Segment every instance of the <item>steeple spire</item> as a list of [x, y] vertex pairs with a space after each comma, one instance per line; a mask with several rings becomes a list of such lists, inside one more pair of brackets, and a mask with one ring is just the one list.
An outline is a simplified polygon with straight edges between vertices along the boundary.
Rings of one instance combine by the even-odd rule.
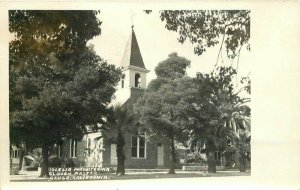
[[133, 30], [134, 26], [133, 21], [133, 17], [134, 15], [132, 11], [131, 12], [131, 24], [133, 26], [131, 26]]
[[125, 68], [131, 66], [138, 67], [142, 69], [146, 69], [144, 64], [143, 60], [139, 47], [136, 36], [134, 30], [134, 25], [132, 25], [132, 33], [127, 43], [126, 47], [121, 63], [121, 67]]

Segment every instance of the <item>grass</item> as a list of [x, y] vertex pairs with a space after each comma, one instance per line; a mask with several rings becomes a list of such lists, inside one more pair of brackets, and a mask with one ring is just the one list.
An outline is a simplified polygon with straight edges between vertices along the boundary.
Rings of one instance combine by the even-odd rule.
[[[216, 172], [218, 173], [214, 173], [194, 172], [178, 173], [174, 175], [175, 174], [159, 173], [155, 172], [151, 173], [137, 173], [133, 172], [122, 176], [118, 176], [115, 174], [105, 174], [102, 176], [106, 176], [105, 179], [112, 180], [121, 180], [142, 179], [154, 179], [175, 178], [188, 178], [209, 177], [217, 177], [238, 176], [250, 176], [251, 172], [250, 171], [246, 172], [230, 171], [231, 172], [221, 171]], [[43, 182], [48, 181], [58, 182], [61, 180], [54, 180], [45, 178], [41, 178], [35, 177], [37, 178], [25, 179], [26, 178], [13, 179], [10, 181], [19, 182], [26, 182], [39, 181]], [[86, 181], [91, 181], [91, 179], [89, 180], [83, 180]], [[69, 180], [72, 181], [78, 181], [76, 180]], [[93, 179], [96, 180], [98, 179]]]

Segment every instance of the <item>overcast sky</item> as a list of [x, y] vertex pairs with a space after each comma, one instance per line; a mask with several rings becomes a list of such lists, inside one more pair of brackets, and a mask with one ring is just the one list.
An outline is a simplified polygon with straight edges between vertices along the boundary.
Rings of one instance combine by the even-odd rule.
[[[216, 62], [219, 49], [219, 45], [213, 48], [210, 48], [200, 56], [195, 55], [193, 51], [193, 47], [188, 40], [183, 45], [177, 41], [178, 33], [165, 29], [165, 23], [160, 20], [159, 13], [155, 11], [150, 14], [147, 14], [141, 10], [118, 9], [118, 12], [108, 9], [101, 11], [98, 17], [102, 22], [101, 28], [102, 30], [101, 35], [88, 42], [94, 45], [97, 53], [111, 64], [119, 65], [121, 61], [125, 48], [127, 42], [131, 33], [131, 26], [133, 21], [135, 32], [145, 66], [150, 72], [147, 76], [147, 83], [156, 77], [154, 70], [158, 63], [166, 59], [170, 53], [177, 52], [179, 56], [185, 57], [191, 61], [191, 66], [187, 71], [189, 76], [194, 77], [196, 72], [210, 72], [213, 68]], [[250, 72], [251, 65], [250, 64], [250, 52], [245, 49], [242, 49], [239, 63], [239, 74], [246, 75]], [[230, 61], [226, 60], [226, 51], [223, 55], [225, 62], [230, 63]]]

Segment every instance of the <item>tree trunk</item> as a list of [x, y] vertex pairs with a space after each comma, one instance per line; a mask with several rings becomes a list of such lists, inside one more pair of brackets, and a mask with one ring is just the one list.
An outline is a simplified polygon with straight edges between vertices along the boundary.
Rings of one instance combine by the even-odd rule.
[[169, 174], [175, 174], [175, 169], [176, 155], [174, 141], [174, 136], [172, 136], [171, 139], [171, 162], [169, 170]]
[[122, 132], [120, 128], [118, 128], [117, 146], [117, 169], [116, 174], [119, 175], [125, 175], [125, 158], [124, 147], [125, 143], [124, 138]]
[[49, 149], [49, 146], [47, 142], [45, 141], [44, 140], [42, 147], [42, 168], [40, 177], [49, 177], [48, 159], [49, 155], [48, 153]]
[[23, 148], [23, 146], [20, 150], [20, 154], [19, 163], [19, 171], [22, 170], [22, 166], [25, 152]]
[[245, 172], [246, 170], [246, 157], [244, 153], [242, 152], [240, 153], [239, 164], [239, 171], [241, 172]]
[[214, 153], [215, 152], [211, 151], [207, 153], [208, 170], [209, 173], [216, 173], [216, 163], [214, 155]]

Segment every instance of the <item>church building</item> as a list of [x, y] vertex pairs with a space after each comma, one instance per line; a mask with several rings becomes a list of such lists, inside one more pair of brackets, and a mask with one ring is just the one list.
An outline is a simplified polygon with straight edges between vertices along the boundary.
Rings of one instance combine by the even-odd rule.
[[[133, 106], [142, 95], [146, 89], [146, 76], [149, 71], [146, 68], [141, 54], [133, 26], [132, 27], [132, 32], [126, 46], [124, 54], [120, 65], [122, 70], [122, 77], [117, 91], [115, 95], [116, 97], [114, 104], [119, 104], [133, 113]], [[169, 162], [169, 158], [168, 149], [160, 142], [153, 142], [148, 140], [146, 132], [140, 132], [139, 135], [127, 133], [124, 134], [125, 142], [125, 168], [159, 168], [166, 167]], [[104, 140], [103, 165], [106, 166], [116, 166], [117, 162], [116, 151], [116, 143], [107, 141]]]
[[[66, 141], [61, 145], [59, 146], [57, 155], [65, 159], [72, 159], [76, 166], [99, 167], [111, 167], [115, 168], [117, 164], [116, 141], [112, 138], [103, 138], [101, 132], [93, 132], [85, 135], [81, 141], [77, 141], [70, 139]], [[119, 104], [132, 112], [134, 103], [136, 103], [139, 97], [141, 97], [146, 89], [146, 76], [149, 71], [146, 68], [141, 54], [133, 26], [132, 27], [132, 31], [126, 46], [124, 54], [120, 65], [122, 70], [122, 76], [115, 96], [116, 98], [113, 103], [114, 105]], [[150, 141], [147, 137], [149, 134], [142, 132], [138, 134], [132, 134], [126, 131], [124, 135], [125, 143], [125, 168], [166, 168], [170, 162], [169, 153], [169, 149], [162, 142]]]
[[[114, 104], [120, 104], [131, 112], [133, 112], [133, 106], [137, 101], [143, 94], [146, 89], [147, 80], [146, 75], [150, 71], [146, 69], [140, 50], [135, 33], [133, 26], [132, 27], [132, 31], [129, 39], [127, 43], [123, 57], [120, 65], [122, 70], [122, 77], [117, 91], [115, 95], [116, 97]], [[140, 132], [139, 135], [135, 134], [126, 133], [124, 134], [125, 140], [125, 168], [159, 168], [167, 166], [169, 158], [168, 149], [160, 142], [153, 142], [148, 140], [146, 132]], [[112, 143], [105, 143], [103, 165], [117, 165], [116, 150], [116, 144]]]

